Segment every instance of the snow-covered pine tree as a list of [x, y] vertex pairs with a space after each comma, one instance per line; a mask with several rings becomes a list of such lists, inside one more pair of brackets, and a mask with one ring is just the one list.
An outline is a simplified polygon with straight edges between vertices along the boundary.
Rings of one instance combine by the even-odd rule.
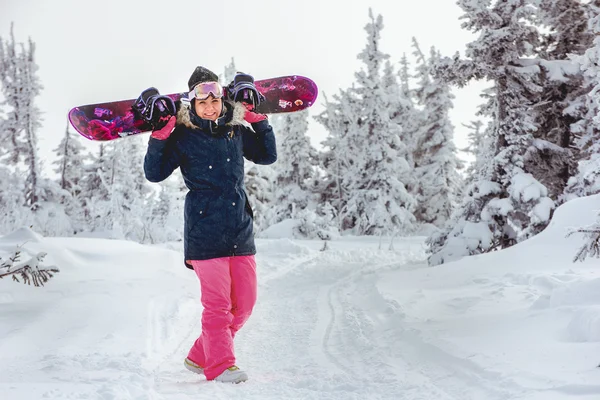
[[[6, 117], [5, 102], [0, 102], [0, 132], [4, 132], [7, 118]], [[1, 61], [2, 54], [2, 50], [3, 46], [1, 40], [0, 43], [0, 59]], [[1, 62], [0, 60], [0, 64], [1, 66]]]
[[223, 81], [221, 82], [223, 85], [227, 85], [231, 82], [232, 82], [237, 72], [237, 67], [236, 69], [234, 58], [232, 57], [230, 64], [229, 64], [224, 68]]
[[255, 232], [259, 233], [269, 227], [269, 209], [274, 205], [275, 176], [275, 172], [272, 165], [257, 165], [248, 161], [246, 164], [245, 183], [246, 192], [253, 211]]
[[53, 163], [56, 166], [54, 171], [58, 176], [58, 183], [63, 192], [60, 202], [64, 206], [65, 212], [72, 222], [75, 233], [83, 229], [85, 223], [82, 211], [85, 205], [81, 196], [83, 188], [82, 184], [85, 167], [84, 147], [79, 140], [79, 135], [75, 135], [70, 131], [68, 123], [67, 125], [64, 137], [54, 151], [57, 158]]
[[[581, 56], [573, 58], [580, 64], [586, 82], [593, 87], [587, 95], [585, 100], [586, 118], [585, 124], [580, 124], [578, 143], [584, 157], [579, 163], [578, 174], [570, 179], [568, 190], [570, 196], [583, 196], [600, 193], [600, 56], [600, 8], [594, 8], [590, 22], [590, 29], [595, 35], [592, 46]], [[574, 260], [584, 260], [587, 256], [600, 257], [600, 214], [598, 219], [592, 226], [579, 228], [578, 232], [585, 233], [584, 244], [577, 254]]]
[[28, 212], [32, 219], [27, 225], [32, 227], [35, 231], [46, 236], [65, 236], [72, 235], [75, 230], [72, 224], [71, 218], [66, 214], [65, 207], [63, 200], [67, 194], [62, 190], [57, 182], [46, 177], [42, 177], [37, 181], [39, 202], [36, 203], [37, 207], [35, 213]]
[[400, 67], [398, 75], [402, 101], [404, 109], [395, 116], [394, 120], [399, 123], [402, 128], [402, 139], [408, 148], [410, 158], [408, 161], [413, 169], [414, 165], [413, 153], [416, 146], [416, 133], [420, 124], [421, 118], [421, 111], [416, 106], [416, 101], [415, 90], [411, 87], [410, 82], [413, 77], [410, 71], [410, 64], [405, 52], [403, 54], [400, 63]]
[[[593, 32], [589, 29], [589, 12], [593, 6], [594, 1], [568, 0], [538, 0], [535, 4], [537, 8], [537, 22], [548, 29], [542, 33], [541, 46], [541, 50], [540, 54], [544, 60], [569, 60], [569, 54], [582, 54], [588, 49], [594, 38]], [[600, 5], [600, 3], [596, 0], [596, 6]]]
[[405, 52], [400, 59], [400, 67], [398, 73], [400, 89], [403, 96], [410, 101], [411, 97], [410, 80], [411, 76], [410, 71], [410, 65]]
[[451, 94], [449, 84], [431, 76], [431, 72], [440, 59], [439, 53], [432, 47], [430, 57], [427, 61], [414, 37], [413, 44], [418, 62], [417, 75], [419, 83], [415, 91], [419, 104], [422, 108], [421, 125], [417, 131], [414, 152], [416, 186], [413, 193], [417, 200], [417, 207], [415, 213], [418, 222], [442, 227], [450, 217], [457, 201], [457, 195], [462, 184], [462, 179], [458, 172], [462, 166], [462, 162], [457, 156], [456, 148], [453, 141], [454, 129], [449, 116], [449, 111], [453, 106], [452, 101], [455, 97]]
[[384, 23], [380, 14], [375, 18], [369, 9], [370, 22], [365, 27], [367, 34], [367, 45], [358, 57], [367, 67], [356, 73], [357, 85], [349, 90], [360, 100], [361, 109], [358, 115], [357, 128], [350, 131], [356, 136], [356, 142], [360, 142], [360, 152], [352, 154], [358, 159], [356, 174], [347, 187], [349, 197], [342, 218], [347, 226], [351, 226], [356, 234], [407, 234], [414, 230], [415, 217], [412, 212], [416, 202], [408, 192], [404, 183], [410, 179], [411, 168], [407, 160], [408, 149], [401, 139], [401, 127], [390, 118], [389, 107], [397, 99], [391, 99], [383, 84], [381, 72], [384, 61], [390, 57], [379, 50], [380, 35]]
[[[308, 120], [308, 110], [299, 112], [284, 114], [278, 124], [277, 132], [278, 136], [278, 161], [274, 166], [276, 175], [275, 198], [274, 206], [270, 210], [269, 224], [277, 223], [287, 219], [295, 219], [301, 221], [300, 226], [297, 227], [297, 233], [304, 237], [317, 235], [317, 231], [307, 225], [321, 219], [317, 214], [316, 197], [315, 189], [318, 177], [317, 167], [319, 162], [319, 156], [317, 151], [311, 144], [307, 135], [309, 127]], [[320, 225], [327, 225], [326, 222], [321, 221]]]
[[121, 238], [142, 242], [149, 241], [148, 230], [149, 221], [145, 214], [145, 204], [151, 190], [143, 174], [143, 151], [141, 142], [142, 138], [131, 137], [114, 142], [110, 142], [101, 145], [99, 154], [92, 158], [92, 163], [86, 166], [87, 174], [82, 185], [86, 205], [84, 210], [88, 226], [91, 231], [102, 232], [115, 238]]
[[41, 111], [35, 104], [35, 100], [42, 90], [42, 86], [36, 73], [39, 68], [35, 62], [35, 45], [31, 39], [29, 39], [27, 48], [21, 44], [21, 55], [23, 66], [21, 79], [22, 83], [21, 93], [24, 101], [21, 111], [24, 124], [24, 142], [25, 146], [24, 161], [27, 167], [27, 174], [25, 192], [25, 204], [33, 210], [35, 210], [39, 207], [40, 185], [41, 177], [40, 173], [41, 167], [38, 153], [37, 140], [37, 131], [41, 126]]
[[0, 148], [0, 160], [12, 166], [16, 166], [21, 158], [20, 155], [24, 150], [23, 140], [21, 136], [24, 126], [20, 110], [25, 100], [22, 97], [20, 91], [20, 78], [22, 58], [18, 52], [13, 31], [13, 26], [11, 23], [10, 40], [6, 40], [0, 36], [0, 78], [1, 88], [4, 100], [2, 105], [5, 107], [6, 117], [3, 122], [2, 130], [0, 132], [0, 140], [3, 144]]
[[576, 63], [569, 59], [573, 55], [581, 55], [591, 44], [593, 37], [587, 26], [586, 10], [588, 6], [579, 0], [546, 0], [537, 2], [536, 22], [543, 27], [541, 44], [537, 52], [539, 58], [520, 61], [523, 66], [539, 63], [541, 78], [540, 83], [542, 88], [531, 110], [538, 128], [534, 135], [535, 139], [525, 157], [525, 163], [528, 171], [549, 189], [549, 197], [557, 201], [564, 191], [569, 177], [576, 173], [576, 162], [578, 158], [578, 150], [574, 145], [574, 135], [572, 129], [576, 123], [584, 117], [580, 106], [582, 98], [591, 89], [584, 84], [582, 75]]
[[[11, 27], [10, 41], [0, 38], [0, 84], [4, 100], [3, 105], [5, 116], [0, 133], [2, 148], [0, 152], [0, 161], [6, 173], [1, 186], [10, 186], [2, 190], [2, 219], [6, 229], [13, 229], [25, 225], [32, 226], [41, 234], [67, 234], [72, 231], [68, 219], [64, 214], [64, 209], [60, 203], [61, 190], [56, 183], [41, 176], [42, 167], [37, 148], [37, 131], [41, 125], [41, 112], [34, 103], [42, 88], [37, 73], [38, 67], [35, 61], [35, 45], [30, 38], [26, 44], [15, 42], [12, 25]], [[20, 199], [16, 197], [18, 190]]]
[[22, 178], [7, 166], [0, 163], [0, 235], [7, 234], [23, 226], [27, 226], [27, 222], [31, 222], [30, 217], [30, 211], [23, 206], [23, 196], [22, 192], [23, 182]]
[[431, 85], [431, 74], [430, 67], [424, 54], [421, 50], [415, 37], [412, 37], [413, 56], [416, 61], [415, 73], [413, 77], [416, 81], [414, 89], [411, 90], [411, 97], [413, 100], [413, 104], [420, 107], [415, 110], [414, 121], [414, 125], [412, 153], [414, 161], [414, 168], [420, 164], [422, 155], [420, 154], [419, 145], [420, 137], [423, 133], [424, 127], [427, 125], [428, 115], [427, 111], [424, 107], [424, 100], [427, 96], [427, 92]]
[[183, 207], [187, 191], [181, 174], [174, 174], [166, 180], [159, 183], [160, 187], [159, 194], [151, 193], [146, 203], [144, 217], [147, 222], [147, 230], [148, 234], [145, 241], [151, 243], [163, 243], [173, 241], [181, 241], [183, 237], [183, 232], [184, 222], [183, 218], [184, 212]]
[[278, 132], [278, 161], [274, 166], [276, 177], [275, 198], [271, 224], [277, 223], [285, 219], [292, 219], [296, 217], [299, 211], [306, 209], [312, 202], [312, 194], [310, 190], [316, 177], [316, 172], [315, 168], [318, 163], [318, 156], [307, 135], [308, 131], [308, 109], [300, 112], [284, 114]]
[[458, 4], [465, 11], [463, 27], [481, 34], [477, 40], [467, 44], [466, 59], [460, 59], [457, 54], [453, 60], [446, 60], [438, 67], [438, 73], [447, 81], [461, 86], [473, 79], [488, 79], [493, 85], [493, 94], [483, 109], [493, 122], [488, 133], [493, 143], [489, 155], [491, 162], [485, 167], [467, 190], [462, 204], [442, 231], [434, 234], [428, 240], [431, 264], [439, 264], [466, 256], [511, 246], [518, 240], [528, 237], [542, 229], [548, 223], [554, 203], [548, 196], [548, 189], [527, 172], [524, 157], [527, 150], [531, 145], [536, 127], [529, 108], [540, 93], [539, 70], [536, 66], [524, 67], [521, 60], [535, 55], [534, 51], [539, 45], [539, 34], [533, 23], [533, 13], [532, 0], [490, 1], [459, 0]]
[[483, 127], [484, 123], [480, 120], [476, 120], [466, 124], [461, 124], [470, 131], [467, 136], [468, 142], [468, 146], [460, 150], [472, 156], [473, 162], [469, 163], [464, 174], [466, 175], [465, 182], [466, 186], [470, 184], [475, 180], [478, 173], [484, 166], [484, 154], [486, 146], [486, 138], [484, 135]]
[[112, 225], [109, 230], [114, 233], [117, 237], [140, 242], [148, 241], [148, 221], [145, 215], [145, 204], [148, 196], [152, 190], [144, 176], [143, 169], [144, 146], [142, 142], [143, 137], [134, 137], [113, 143], [110, 155], [110, 176], [103, 177], [103, 182], [108, 188], [110, 195], [109, 199], [110, 205], [108, 209], [111, 216]]
[[[412, 92], [409, 87], [408, 62], [404, 55], [401, 64], [401, 69], [396, 73], [390, 61], [386, 60], [383, 71], [382, 82], [387, 95], [388, 106], [392, 122], [400, 126], [400, 136], [402, 141], [407, 148], [407, 152], [406, 159], [409, 165], [410, 169], [414, 168], [413, 152], [415, 147], [415, 136], [419, 122], [420, 114], [420, 110], [416, 109], [412, 100]], [[407, 189], [412, 193], [412, 189], [414, 185], [414, 179], [404, 182]]]
[[11, 24], [10, 41], [6, 41], [0, 37], [0, 80], [6, 104], [9, 108], [8, 117], [3, 125], [3, 130], [0, 134], [4, 150], [0, 150], [0, 156], [9, 164], [17, 167], [24, 166], [26, 173], [24, 193], [24, 204], [32, 210], [38, 209], [39, 192], [38, 183], [40, 179], [40, 169], [37, 145], [37, 131], [41, 124], [41, 113], [35, 104], [35, 98], [40, 94], [42, 87], [36, 74], [38, 67], [35, 61], [35, 44], [29, 39], [27, 48], [23, 43], [17, 44], [14, 39], [13, 28]]
[[328, 135], [322, 143], [324, 149], [320, 154], [320, 166], [323, 173], [316, 190], [319, 194], [319, 204], [330, 204], [335, 214], [336, 227], [340, 232], [353, 226], [345, 226], [341, 216], [347, 204], [349, 195], [348, 188], [360, 167], [357, 162], [356, 154], [359, 154], [360, 142], [356, 143], [355, 136], [350, 133], [358, 128], [360, 101], [347, 91], [340, 90], [340, 95], [333, 95], [333, 101], [329, 101], [328, 97], [324, 94], [325, 104], [325, 110], [314, 118], [326, 128]]
[[16, 46], [11, 25], [11, 41], [6, 41], [0, 36], [0, 86], [3, 100], [0, 104], [0, 111], [2, 116], [0, 120], [0, 159], [0, 234], [10, 233], [15, 227], [22, 226], [23, 216], [23, 200], [22, 189], [24, 183], [20, 176], [14, 171], [19, 159], [18, 154], [21, 148], [17, 133], [22, 130], [18, 115], [15, 110], [15, 104], [18, 108], [19, 98], [16, 77], [17, 70], [16, 63]]
[[579, 150], [579, 161], [577, 174], [569, 179], [565, 195], [565, 200], [575, 197], [580, 197], [600, 193], [600, 80], [600, 3], [594, 7], [590, 7], [589, 14], [589, 29], [595, 36], [592, 45], [580, 56], [574, 56], [573, 60], [580, 66], [586, 87], [591, 88], [581, 99], [578, 109], [582, 113], [583, 117], [579, 122], [575, 124], [573, 130], [576, 136], [576, 145]]
[[106, 179], [102, 177], [109, 176], [110, 166], [108, 152], [108, 143], [103, 143], [98, 146], [98, 154], [88, 154], [89, 163], [84, 168], [83, 179], [81, 183], [82, 189], [81, 195], [82, 203], [82, 211], [87, 229], [92, 232], [106, 229], [106, 227], [113, 225], [107, 220], [109, 213], [105, 206], [109, 200], [109, 192], [107, 187], [104, 183]]
[[85, 162], [85, 158], [83, 153], [85, 149], [81, 142], [77, 139], [81, 136], [72, 134], [69, 128], [69, 124], [67, 124], [64, 137], [59, 144], [54, 150], [56, 159], [53, 163], [57, 167], [53, 170], [58, 176], [59, 186], [70, 193], [75, 197], [81, 193], [81, 189], [80, 182], [84, 173], [83, 169]]
[[321, 202], [330, 204], [336, 212], [340, 231], [351, 231], [356, 234], [371, 234], [410, 233], [414, 228], [414, 198], [407, 192], [405, 182], [410, 182], [409, 150], [402, 140], [402, 128], [390, 115], [398, 105], [397, 89], [390, 89], [390, 85], [398, 85], [397, 80], [387, 73], [385, 86], [381, 73], [384, 62], [389, 56], [379, 51], [380, 33], [383, 27], [381, 15], [374, 19], [371, 9], [369, 13], [371, 21], [365, 28], [368, 36], [367, 45], [358, 57], [365, 63], [367, 69], [356, 72], [357, 84], [346, 90], [342, 90], [329, 101], [325, 95], [325, 111], [315, 118], [330, 132], [323, 143], [324, 149], [321, 165], [324, 172], [321, 189]]

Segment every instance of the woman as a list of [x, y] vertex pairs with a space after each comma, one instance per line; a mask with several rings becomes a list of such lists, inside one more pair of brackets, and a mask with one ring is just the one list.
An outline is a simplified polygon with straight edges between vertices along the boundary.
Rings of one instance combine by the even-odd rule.
[[[144, 164], [146, 178], [153, 182], [159, 182], [167, 178], [179, 166], [188, 190], [185, 202], [184, 225], [184, 249], [186, 266], [194, 270], [200, 281], [203, 310], [202, 319], [202, 333], [191, 348], [184, 364], [191, 371], [205, 375], [208, 380], [239, 383], [248, 379], [247, 374], [235, 365], [233, 341], [236, 333], [248, 319], [256, 302], [256, 266], [254, 256], [256, 251], [253, 236], [253, 216], [244, 187], [244, 158], [259, 164], [270, 164], [276, 161], [276, 144], [273, 131], [265, 116], [251, 111], [252, 107], [246, 104], [224, 101], [222, 88], [218, 81], [218, 76], [204, 67], [197, 67], [188, 81], [191, 102], [189, 107], [182, 105], [176, 117], [172, 117], [164, 128], [153, 132], [150, 138]], [[252, 129], [243, 125], [244, 120], [251, 123]]]

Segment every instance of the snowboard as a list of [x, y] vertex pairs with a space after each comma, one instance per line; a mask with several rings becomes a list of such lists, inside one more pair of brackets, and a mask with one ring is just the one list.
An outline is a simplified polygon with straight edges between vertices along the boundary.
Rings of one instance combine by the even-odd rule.
[[[78, 133], [91, 140], [98, 141], [107, 141], [151, 131], [153, 129], [150, 124], [136, 115], [131, 107], [137, 99], [129, 99], [120, 101], [83, 105], [71, 109], [68, 115], [69, 121]], [[254, 81], [257, 90], [264, 96], [264, 100], [260, 103], [255, 112], [264, 114], [285, 113], [303, 110], [313, 105], [318, 95], [318, 89], [316, 85], [311, 79], [301, 76], [293, 75]], [[187, 101], [188, 92], [182, 93], [168, 94], [167, 96], [174, 100], [179, 108], [181, 101]]]

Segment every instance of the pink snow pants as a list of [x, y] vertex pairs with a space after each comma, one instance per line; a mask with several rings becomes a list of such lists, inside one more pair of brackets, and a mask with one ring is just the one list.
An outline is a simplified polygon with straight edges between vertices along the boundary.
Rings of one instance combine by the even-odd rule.
[[204, 308], [202, 316], [202, 332], [190, 350], [188, 356], [190, 360], [203, 367], [207, 380], [211, 380], [219, 376], [222, 372], [236, 363], [233, 340], [237, 332], [249, 318], [256, 302], [257, 292], [256, 267], [255, 257], [251, 256], [237, 256], [203, 260], [194, 260], [188, 261], [193, 267], [200, 281], [201, 291], [201, 302]]

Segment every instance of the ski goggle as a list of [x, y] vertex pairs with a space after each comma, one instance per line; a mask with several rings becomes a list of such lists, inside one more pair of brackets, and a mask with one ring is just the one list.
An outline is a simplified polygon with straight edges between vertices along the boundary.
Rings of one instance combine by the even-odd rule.
[[204, 82], [196, 85], [189, 93], [188, 98], [190, 101], [195, 98], [199, 100], [206, 100], [211, 94], [214, 98], [218, 99], [222, 98], [224, 94], [223, 87], [217, 82]]

